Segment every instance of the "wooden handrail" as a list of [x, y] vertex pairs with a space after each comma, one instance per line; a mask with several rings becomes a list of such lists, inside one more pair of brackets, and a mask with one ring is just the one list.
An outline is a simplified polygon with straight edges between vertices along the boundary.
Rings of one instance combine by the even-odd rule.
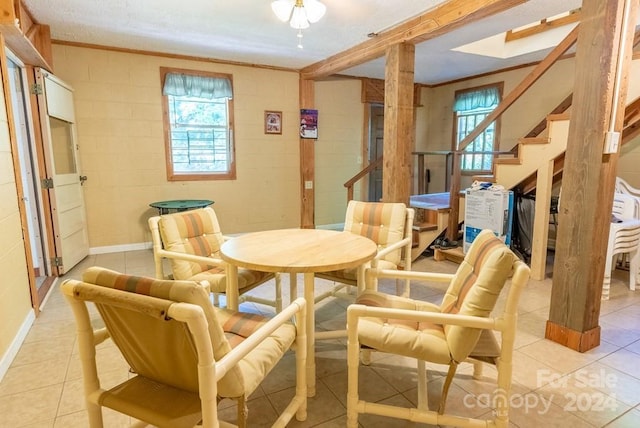
[[382, 165], [383, 158], [379, 157], [364, 168], [348, 181], [344, 183], [344, 187], [347, 188], [347, 201], [353, 200], [353, 188], [354, 184], [366, 175], [370, 173], [374, 169]]
[[[470, 144], [493, 122], [499, 117], [549, 69], [566, 51], [574, 45], [577, 40], [580, 23], [529, 73], [497, 106], [497, 107], [460, 142], [457, 150], [463, 150]], [[459, 154], [455, 153], [453, 161], [453, 178], [450, 193], [450, 210], [447, 231], [447, 238], [451, 240], [457, 240], [458, 228], [459, 206], [460, 176], [460, 161]]]

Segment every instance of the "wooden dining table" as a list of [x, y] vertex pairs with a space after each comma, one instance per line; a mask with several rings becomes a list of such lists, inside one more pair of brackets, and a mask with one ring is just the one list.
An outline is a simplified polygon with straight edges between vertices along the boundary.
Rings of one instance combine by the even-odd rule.
[[[373, 259], [377, 251], [377, 246], [374, 241], [362, 236], [348, 232], [319, 229], [281, 229], [244, 234], [227, 241], [221, 247], [221, 258], [229, 263], [227, 291], [227, 308], [238, 309], [237, 267], [261, 271], [297, 274], [304, 273], [304, 298], [307, 303], [307, 375], [308, 397], [314, 396], [316, 383], [315, 350], [314, 273], [353, 268], [359, 268], [359, 278], [364, 281], [364, 265]], [[295, 275], [292, 275], [291, 299], [296, 298]]]

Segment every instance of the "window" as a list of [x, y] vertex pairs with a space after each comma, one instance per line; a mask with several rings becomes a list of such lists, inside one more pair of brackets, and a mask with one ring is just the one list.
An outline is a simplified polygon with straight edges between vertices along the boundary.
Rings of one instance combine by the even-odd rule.
[[233, 120], [232, 82], [231, 75], [200, 72], [165, 68], [161, 68], [161, 76], [163, 88], [163, 99], [167, 177], [169, 181], [192, 180], [235, 179], [235, 170], [233, 135]]
[[[489, 115], [500, 102], [502, 85], [499, 84], [459, 91], [455, 93], [454, 116], [454, 128], [455, 148], [457, 149], [466, 136], [481, 122]], [[470, 153], [461, 156], [461, 171], [471, 173], [488, 172], [492, 171], [493, 157], [493, 151], [498, 150], [499, 118], [486, 127], [484, 131], [463, 150]]]

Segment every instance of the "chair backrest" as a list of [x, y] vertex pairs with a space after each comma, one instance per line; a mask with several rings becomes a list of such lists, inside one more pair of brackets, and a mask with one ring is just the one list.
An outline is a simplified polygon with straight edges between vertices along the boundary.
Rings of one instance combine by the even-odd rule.
[[[163, 316], [158, 319], [147, 317], [146, 308], [156, 307], [165, 312], [172, 303], [180, 302], [195, 305], [202, 309], [208, 326], [208, 332], [215, 360], [219, 360], [232, 350], [216, 312], [221, 310], [212, 305], [207, 292], [200, 284], [190, 281], [170, 281], [127, 275], [99, 267], [92, 267], [85, 271], [82, 282], [76, 285], [85, 289], [92, 289], [94, 294], [100, 294], [100, 290], [116, 290], [121, 295], [126, 292], [124, 299], [135, 302], [142, 312], [135, 312], [122, 307], [109, 300], [96, 301], [96, 305], [113, 340], [134, 372], [156, 381], [190, 391], [198, 392], [197, 357], [192, 340], [180, 323], [172, 323]], [[235, 366], [217, 383], [219, 390], [237, 392], [237, 397], [243, 393], [243, 377], [239, 368]]]
[[[351, 200], [348, 204], [346, 212], [344, 230], [356, 234], [367, 237], [377, 243], [379, 251], [391, 245], [400, 241], [410, 235], [412, 225], [408, 223], [408, 209], [404, 203], [396, 203], [364, 202]], [[397, 265], [400, 264], [402, 257], [402, 248], [385, 255], [384, 259]]]
[[639, 218], [640, 212], [639, 202], [638, 198], [628, 194], [614, 193], [614, 196], [612, 208], [612, 213], [617, 219], [625, 220]]
[[615, 186], [615, 192], [629, 195], [637, 197], [640, 197], [640, 189], [635, 188], [626, 181], [620, 177], [616, 177]]
[[[504, 286], [506, 281], [516, 267], [527, 274], [518, 274], [519, 283], [517, 287], [523, 286], [528, 279], [529, 268], [499, 239], [489, 230], [483, 230], [475, 239], [453, 278], [446, 292], [441, 305], [441, 312], [481, 317], [489, 317]], [[459, 362], [467, 358], [478, 342], [482, 330], [452, 325], [445, 325], [445, 333], [452, 357]], [[514, 316], [516, 303], [505, 309], [512, 311]]]
[[[169, 214], [151, 218], [149, 222], [155, 247], [160, 245], [165, 250], [201, 256], [220, 258], [219, 250], [224, 240], [215, 212], [210, 206], [205, 208]], [[188, 279], [215, 266], [206, 264], [176, 259], [171, 259], [171, 263], [174, 279], [181, 280]]]

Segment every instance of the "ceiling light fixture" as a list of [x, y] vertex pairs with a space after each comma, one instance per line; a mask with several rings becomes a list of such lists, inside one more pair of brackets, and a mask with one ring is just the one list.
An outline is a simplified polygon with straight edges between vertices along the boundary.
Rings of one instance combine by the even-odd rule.
[[298, 48], [302, 49], [302, 30], [308, 28], [310, 24], [318, 22], [324, 15], [326, 11], [326, 6], [317, 0], [276, 0], [271, 3], [272, 9], [276, 16], [283, 22], [289, 21], [291, 27], [298, 30], [297, 36], [298, 40]]

